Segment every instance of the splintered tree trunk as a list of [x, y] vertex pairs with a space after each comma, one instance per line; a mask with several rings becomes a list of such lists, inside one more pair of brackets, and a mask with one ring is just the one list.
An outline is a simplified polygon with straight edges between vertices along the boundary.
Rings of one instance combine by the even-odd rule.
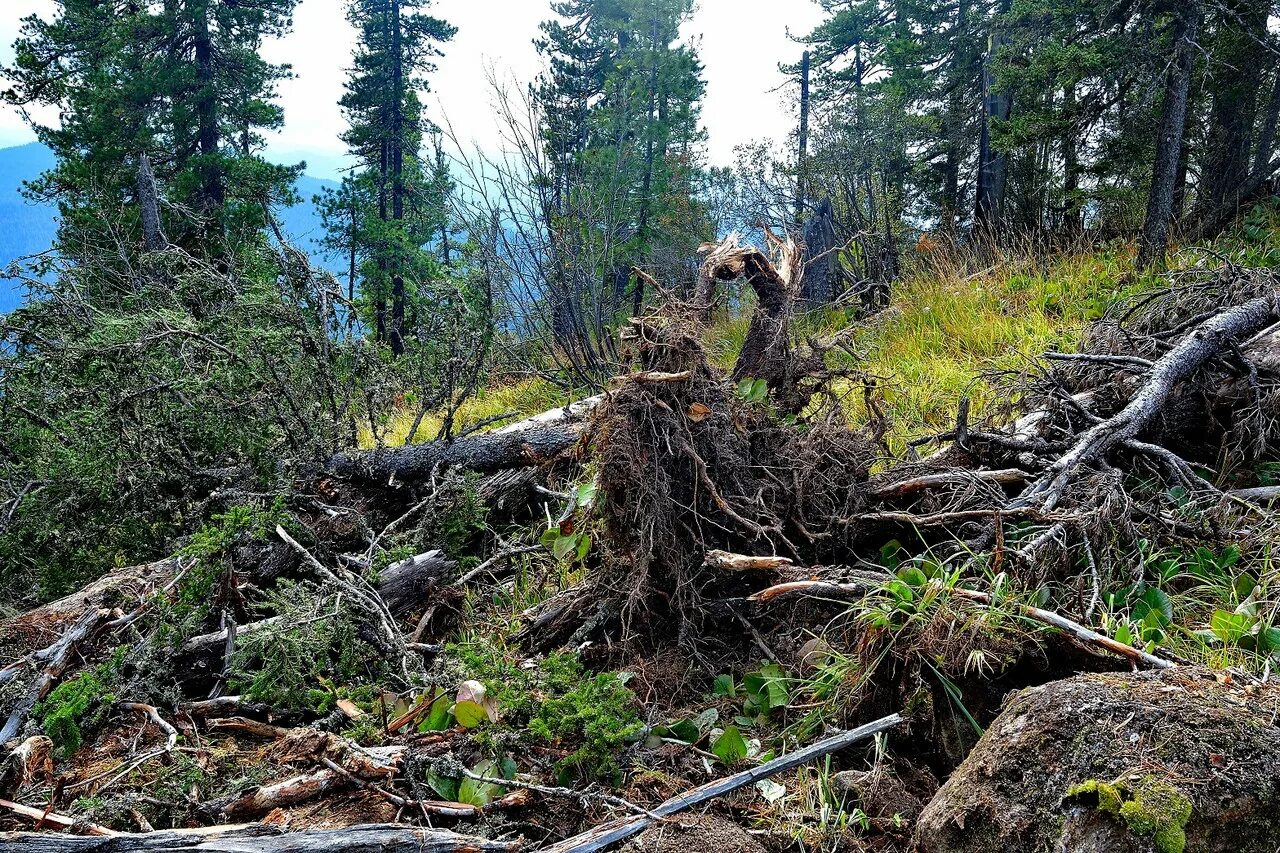
[[139, 162], [136, 183], [137, 199], [143, 233], [144, 248], [148, 251], [158, 251], [164, 247], [166, 241], [162, 235], [157, 182], [147, 153], [143, 152], [139, 156]]
[[206, 853], [492, 853], [518, 850], [520, 842], [503, 842], [462, 835], [443, 830], [375, 824], [335, 829], [291, 831], [276, 825], [251, 824], [155, 832], [143, 834], [117, 834], [105, 837], [74, 836], [65, 834], [16, 832], [0, 833], [0, 848], [9, 853], [180, 853], [185, 850]]
[[1143, 230], [1139, 242], [1137, 265], [1144, 269], [1163, 262], [1168, 247], [1178, 167], [1181, 154], [1193, 63], [1194, 43], [1200, 15], [1199, 0], [1193, 0], [1182, 5], [1176, 20], [1174, 35], [1174, 62], [1166, 85], [1161, 126]]
[[805, 264], [800, 291], [801, 298], [820, 304], [828, 302], [837, 296], [835, 285], [837, 279], [838, 261], [835, 251], [836, 243], [833, 208], [829, 199], [824, 199], [814, 207], [813, 215], [805, 221], [802, 233], [805, 251]]

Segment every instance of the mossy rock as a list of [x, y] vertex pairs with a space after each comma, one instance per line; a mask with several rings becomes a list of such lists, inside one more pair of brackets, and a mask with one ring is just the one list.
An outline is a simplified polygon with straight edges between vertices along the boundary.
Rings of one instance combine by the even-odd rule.
[[1280, 833], [1280, 688], [1223, 683], [1212, 673], [1191, 668], [1132, 675], [1084, 675], [1017, 693], [922, 813], [915, 832], [919, 853], [987, 853], [1066, 853], [1275, 853]]

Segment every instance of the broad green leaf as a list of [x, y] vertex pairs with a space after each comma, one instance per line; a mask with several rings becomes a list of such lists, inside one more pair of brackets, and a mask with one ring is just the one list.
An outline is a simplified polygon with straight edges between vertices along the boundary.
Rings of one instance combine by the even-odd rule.
[[[475, 806], [482, 807], [505, 793], [505, 789], [492, 783], [480, 782], [465, 776], [458, 785], [457, 801]], [[494, 762], [486, 760], [478, 763], [472, 768], [472, 772], [483, 776], [494, 777], [499, 775], [499, 771]]]
[[1227, 644], [1237, 644], [1249, 631], [1253, 626], [1256, 620], [1249, 616], [1219, 609], [1213, 613], [1210, 623], [1211, 630], [1218, 639]]
[[482, 704], [469, 700], [454, 703], [453, 713], [459, 725], [467, 729], [474, 728], [489, 719], [489, 713]]
[[738, 729], [734, 726], [728, 726], [712, 744], [711, 750], [725, 765], [734, 765], [746, 759], [748, 752], [747, 743]]
[[590, 550], [592, 542], [591, 537], [585, 534], [579, 534], [577, 537], [578, 541], [575, 558], [580, 561], [586, 557]]
[[691, 744], [697, 743], [701, 738], [701, 733], [698, 728], [692, 721], [687, 720], [683, 720], [672, 724], [669, 728], [671, 736], [678, 740]]
[[713, 693], [714, 695], [732, 698], [736, 695], [736, 685], [732, 675], [726, 674], [722, 674], [717, 676], [713, 684]]
[[594, 504], [598, 490], [594, 481], [579, 486], [576, 491], [575, 496], [577, 506], [588, 508]]

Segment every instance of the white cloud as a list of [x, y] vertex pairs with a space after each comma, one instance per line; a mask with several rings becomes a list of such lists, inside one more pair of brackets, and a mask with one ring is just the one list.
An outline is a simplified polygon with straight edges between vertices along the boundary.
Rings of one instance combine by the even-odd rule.
[[[785, 138], [794, 120], [784, 101], [796, 97], [794, 86], [774, 92], [788, 82], [776, 69], [780, 62], [795, 62], [802, 48], [788, 38], [788, 26], [796, 36], [804, 33], [822, 18], [816, 0], [776, 0], [770, 3], [740, 0], [700, 0], [699, 8], [682, 33], [697, 42], [708, 85], [702, 116], [709, 134], [708, 153], [712, 163], [728, 164], [735, 146], [762, 137]], [[425, 101], [436, 120], [443, 110], [461, 139], [496, 148], [498, 135], [487, 78], [487, 68], [523, 83], [533, 78], [542, 67], [532, 43], [539, 22], [550, 16], [550, 0], [436, 0], [429, 12], [459, 27], [458, 35], [446, 48]], [[271, 153], [281, 160], [308, 159], [310, 172], [330, 177], [342, 164], [343, 145], [337, 137], [344, 125], [337, 105], [356, 36], [345, 17], [343, 0], [302, 0], [295, 11], [293, 32], [263, 50], [270, 60], [292, 64], [296, 77], [279, 86], [287, 124], [269, 139]], [[21, 16], [35, 12], [49, 14], [52, 0], [0, 0], [0, 61], [8, 61]], [[32, 138], [13, 109], [0, 107], [0, 145], [21, 143]]]

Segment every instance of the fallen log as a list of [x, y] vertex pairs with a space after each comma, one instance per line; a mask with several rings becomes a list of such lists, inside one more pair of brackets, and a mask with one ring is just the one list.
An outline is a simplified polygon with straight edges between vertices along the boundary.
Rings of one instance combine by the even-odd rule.
[[182, 560], [172, 558], [151, 563], [113, 570], [74, 593], [4, 620], [0, 622], [0, 646], [11, 654], [20, 653], [48, 645], [70, 624], [81, 618], [87, 609], [122, 607], [128, 609], [132, 602], [142, 602], [149, 594], [162, 587], [178, 573]]
[[787, 755], [695, 788], [666, 801], [649, 812], [612, 821], [542, 849], [542, 853], [591, 853], [640, 833], [655, 822], [780, 773], [796, 768], [898, 725], [903, 720], [899, 714], [892, 714], [868, 724], [829, 737]]
[[133, 834], [116, 834], [109, 837], [89, 837], [60, 834], [18, 832], [0, 833], [0, 848], [9, 853], [180, 853], [185, 850], [206, 853], [496, 853], [521, 849], [521, 842], [497, 841], [440, 830], [388, 824], [361, 825], [338, 829], [292, 831], [276, 825], [251, 824]]
[[603, 399], [603, 395], [597, 395], [537, 415], [491, 432], [467, 436], [450, 441], [436, 441], [368, 451], [336, 454], [328, 462], [325, 469], [331, 474], [350, 479], [382, 484], [423, 479], [444, 468], [461, 468], [482, 473], [493, 473], [507, 469], [536, 466], [573, 446], [578, 440], [587, 417]]

